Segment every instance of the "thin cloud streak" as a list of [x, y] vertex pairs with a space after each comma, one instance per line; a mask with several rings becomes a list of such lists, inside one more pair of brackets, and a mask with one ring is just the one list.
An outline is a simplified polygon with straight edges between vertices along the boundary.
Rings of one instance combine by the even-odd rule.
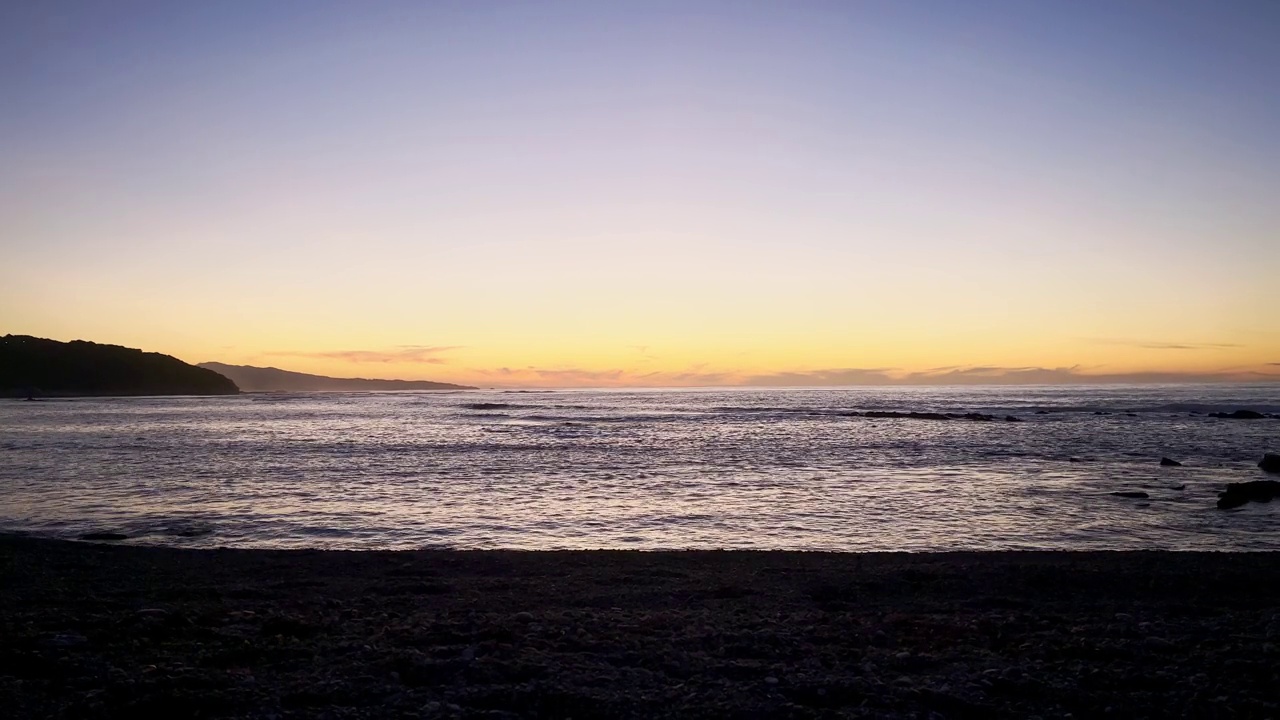
[[1203, 349], [1236, 348], [1241, 346], [1237, 344], [1221, 343], [1208, 343], [1191, 345], [1187, 344], [1163, 343], [1150, 343], [1139, 346], [1146, 349], [1181, 350], [1199, 350]]
[[650, 353], [648, 345], [629, 345], [628, 348], [636, 351], [641, 356], [652, 361], [660, 358], [658, 356]]
[[[1078, 365], [1058, 368], [1027, 367], [974, 366], [938, 371], [923, 371], [890, 376], [876, 371], [819, 370], [806, 373], [789, 373], [749, 378], [748, 384], [769, 384], [778, 379], [794, 381], [780, 384], [819, 385], [854, 384], [913, 385], [965, 385], [1108, 384], [1209, 383], [1280, 379], [1280, 375], [1249, 371], [1197, 372], [1161, 372], [1157, 371], [1117, 373], [1089, 372], [1087, 368]], [[867, 382], [828, 382], [829, 378], [859, 377]]]
[[442, 353], [457, 349], [462, 346], [438, 346], [402, 345], [393, 350], [349, 350], [310, 352], [302, 351], [276, 351], [264, 353], [269, 356], [294, 357], [343, 361], [355, 363], [400, 363], [445, 364], [446, 360], [437, 356]]
[[1240, 348], [1244, 346], [1234, 343], [1182, 342], [1159, 342], [1122, 339], [1094, 338], [1088, 341], [1095, 344], [1124, 346], [1158, 350], [1194, 350]]

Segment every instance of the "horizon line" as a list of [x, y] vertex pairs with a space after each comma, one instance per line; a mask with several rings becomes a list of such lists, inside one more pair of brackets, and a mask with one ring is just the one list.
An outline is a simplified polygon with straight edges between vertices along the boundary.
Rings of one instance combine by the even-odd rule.
[[[1106, 385], [1240, 385], [1280, 383], [1280, 373], [1238, 369], [1196, 372], [1161, 371], [1101, 372], [1082, 371], [1079, 366], [1049, 368], [1039, 367], [962, 366], [922, 371], [903, 371], [896, 368], [852, 368], [764, 373], [726, 372], [652, 372], [639, 377], [629, 377], [626, 370], [602, 370], [526, 368], [472, 371], [479, 377], [418, 378], [398, 377], [372, 377], [354, 374], [341, 376], [287, 369], [272, 365], [244, 365], [208, 360], [194, 365], [208, 364], [265, 369], [335, 379], [446, 383], [498, 389], [649, 389], [855, 387], [936, 387]], [[532, 376], [518, 380], [514, 377], [522, 374]]]

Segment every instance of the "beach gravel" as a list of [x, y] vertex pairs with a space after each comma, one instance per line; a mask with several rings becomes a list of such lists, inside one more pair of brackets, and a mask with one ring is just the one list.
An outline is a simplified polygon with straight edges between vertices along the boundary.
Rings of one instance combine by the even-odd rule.
[[353, 552], [166, 549], [0, 537], [0, 708], [11, 718], [383, 718], [387, 717], [866, 718], [1259, 718], [1280, 716], [1280, 608], [1270, 582], [1280, 570], [1280, 555], [1268, 553], [1029, 553], [849, 554], [760, 552], [544, 552], [476, 551]]

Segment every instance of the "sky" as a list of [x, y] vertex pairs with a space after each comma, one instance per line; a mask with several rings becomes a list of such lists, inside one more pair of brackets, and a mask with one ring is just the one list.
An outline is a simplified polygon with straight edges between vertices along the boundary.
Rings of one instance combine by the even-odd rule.
[[1280, 380], [1280, 3], [1153, 1], [529, 2], [53, 2], [0, 4], [0, 332], [90, 340], [165, 352], [190, 362], [213, 360], [335, 375], [541, 386]]

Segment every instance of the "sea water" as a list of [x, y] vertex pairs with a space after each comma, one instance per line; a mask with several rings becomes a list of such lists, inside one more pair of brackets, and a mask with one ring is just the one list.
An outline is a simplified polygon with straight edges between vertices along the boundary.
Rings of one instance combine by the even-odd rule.
[[[1226, 483], [1266, 478], [1256, 465], [1264, 451], [1280, 451], [1280, 420], [1216, 419], [1208, 413], [1249, 409], [1280, 414], [1280, 384], [1189, 386], [883, 387], [788, 389], [577, 390], [529, 392], [247, 394], [233, 397], [125, 398], [0, 402], [0, 531], [71, 538], [90, 532], [119, 532], [135, 543], [204, 547], [463, 548], [802, 549], [806, 550], [1115, 549], [1280, 550], [1280, 502], [1218, 511], [1215, 498]], [[869, 410], [992, 414], [995, 421], [866, 418], [849, 414]], [[1181, 461], [1183, 467], [1162, 467], [1162, 455]], [[1147, 499], [1115, 496], [1122, 491], [1145, 492]]]

